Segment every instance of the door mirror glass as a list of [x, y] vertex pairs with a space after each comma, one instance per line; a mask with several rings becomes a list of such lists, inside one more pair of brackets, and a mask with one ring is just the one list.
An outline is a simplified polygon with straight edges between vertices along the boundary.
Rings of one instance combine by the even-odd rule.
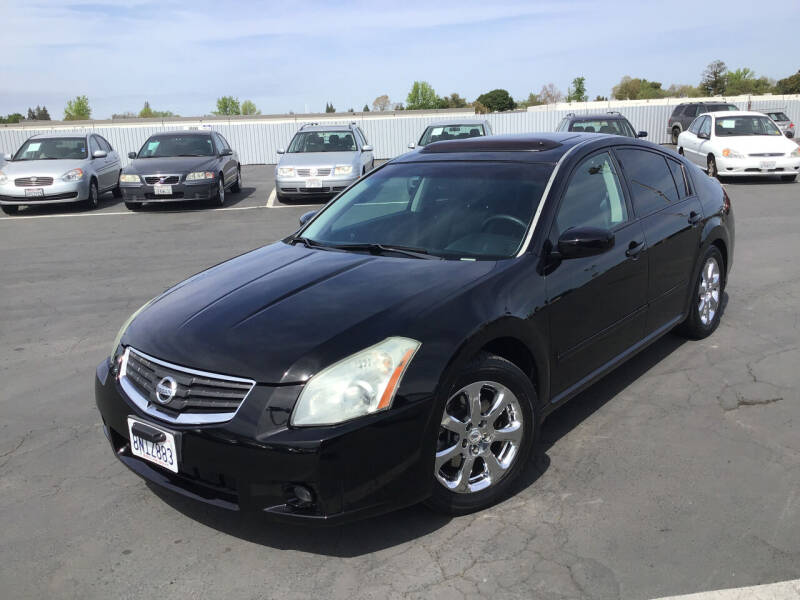
[[704, 132], [699, 132], [697, 135], [698, 138], [702, 139], [706, 139], [706, 140], [710, 139], [710, 135], [708, 133]]
[[276, 152], [280, 155], [285, 153], [285, 150], [282, 148], [278, 148]]
[[229, 148], [225, 148], [220, 151], [220, 156], [228, 156], [232, 155], [232, 150]]
[[414, 143], [409, 143], [408, 146], [409, 149], [414, 149], [416, 146], [416, 144]]
[[615, 236], [610, 230], [592, 227], [576, 227], [566, 231], [558, 238], [557, 249], [562, 259], [568, 259], [586, 257], [601, 254], [614, 247]]
[[97, 150], [93, 152], [92, 157], [95, 158], [103, 158], [107, 157], [107, 152], [103, 150]]
[[6, 153], [3, 155], [3, 159], [7, 161], [11, 161], [12, 160], [12, 156], [10, 153]]
[[128, 154], [128, 158], [131, 159], [136, 159], [137, 154], [135, 153], [137, 152], [129, 152]]
[[648, 133], [645, 131], [640, 131], [637, 133], [637, 137], [639, 138], [643, 138], [647, 137]]
[[362, 151], [365, 152], [370, 152], [374, 149], [373, 148], [372, 146], [367, 144], [362, 147]]
[[301, 226], [305, 225], [308, 221], [316, 215], [318, 211], [317, 210], [313, 210], [308, 212], [307, 212], [300, 216], [299, 218], [299, 222]]

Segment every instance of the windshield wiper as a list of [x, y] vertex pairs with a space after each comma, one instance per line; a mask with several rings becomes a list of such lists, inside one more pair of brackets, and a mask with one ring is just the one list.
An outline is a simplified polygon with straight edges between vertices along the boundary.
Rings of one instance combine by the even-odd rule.
[[426, 249], [422, 248], [391, 245], [387, 245], [376, 243], [356, 243], [354, 244], [331, 244], [329, 247], [342, 250], [366, 250], [374, 254], [383, 254], [388, 252], [392, 252], [419, 259], [438, 260], [445, 260], [441, 257], [431, 255]]
[[302, 236], [290, 236], [289, 241], [290, 244], [293, 245], [297, 242], [302, 242], [306, 247], [311, 248], [325, 248], [326, 246], [316, 241], [306, 237]]
[[200, 154], [178, 154], [173, 156], [178, 157], [199, 157], [210, 156], [212, 155]]

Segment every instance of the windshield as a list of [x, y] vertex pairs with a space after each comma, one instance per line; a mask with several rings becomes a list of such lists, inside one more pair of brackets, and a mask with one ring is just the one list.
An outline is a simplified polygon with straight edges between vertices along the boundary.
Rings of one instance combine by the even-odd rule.
[[739, 117], [717, 117], [715, 125], [715, 136], [724, 137], [750, 136], [759, 135], [782, 135], [780, 131], [772, 121], [767, 116], [743, 116]]
[[485, 132], [482, 124], [454, 124], [442, 126], [429, 126], [424, 132], [418, 143], [419, 146], [424, 146], [434, 142], [441, 141], [471, 138], [484, 136]]
[[356, 146], [354, 138], [350, 132], [344, 131], [310, 131], [306, 132], [300, 132], [295, 135], [287, 151], [289, 153], [328, 152], [352, 152], [356, 150]]
[[337, 198], [298, 235], [322, 245], [375, 244], [411, 248], [444, 258], [491, 259], [511, 257], [520, 249], [553, 167], [548, 164], [497, 162], [447, 162], [390, 164], [363, 179]]
[[192, 135], [179, 135], [173, 135], [152, 137], [147, 140], [139, 152], [136, 158], [148, 158], [190, 156], [215, 156], [215, 150], [210, 136]]
[[788, 121], [790, 120], [786, 114], [782, 112], [770, 112], [766, 114], [775, 121]]
[[16, 153], [13, 160], [17, 161], [38, 160], [81, 159], [87, 159], [86, 138], [75, 137], [77, 138], [39, 138], [26, 141]]
[[738, 107], [732, 104], [709, 104], [705, 106], [703, 113], [704, 112], [731, 111], [736, 111], [740, 110]]
[[569, 131], [578, 132], [590, 132], [611, 134], [632, 137], [636, 137], [630, 125], [625, 121], [621, 119], [612, 119], [598, 120], [580, 120], [574, 121]]

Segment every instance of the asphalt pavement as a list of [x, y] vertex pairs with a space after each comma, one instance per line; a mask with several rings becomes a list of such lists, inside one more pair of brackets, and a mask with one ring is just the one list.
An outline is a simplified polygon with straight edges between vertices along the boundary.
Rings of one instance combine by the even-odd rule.
[[78, 208], [44, 207], [0, 219], [0, 592], [3, 598], [417, 598], [647, 598], [800, 579], [800, 261], [800, 183], [746, 181], [727, 184], [736, 216], [735, 260], [720, 328], [710, 339], [692, 343], [670, 334], [551, 416], [542, 429], [542, 459], [529, 465], [515, 495], [489, 510], [451, 520], [420, 506], [344, 527], [321, 529], [278, 524], [260, 516], [234, 514], [203, 506], [145, 484], [114, 458], [103, 435], [93, 397], [94, 367], [107, 355], [117, 329], [132, 311], [167, 287], [211, 265], [289, 234], [308, 207], [271, 202], [272, 166], [244, 168], [245, 189], [222, 209], [179, 204], [132, 213], [108, 194], [100, 210], [88, 213]]

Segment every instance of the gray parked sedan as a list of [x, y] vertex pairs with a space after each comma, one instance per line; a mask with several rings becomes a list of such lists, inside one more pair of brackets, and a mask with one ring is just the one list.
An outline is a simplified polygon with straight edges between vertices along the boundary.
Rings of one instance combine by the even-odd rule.
[[278, 200], [312, 196], [333, 196], [344, 190], [361, 176], [374, 168], [374, 157], [373, 150], [360, 128], [354, 123], [343, 126], [321, 126], [315, 123], [304, 124], [293, 138], [287, 150], [278, 149], [279, 159], [275, 170], [276, 178], [275, 189]]
[[84, 202], [89, 209], [98, 208], [100, 194], [109, 190], [113, 191], [115, 197], [120, 197], [119, 180], [121, 165], [119, 157], [105, 138], [97, 134], [79, 135], [73, 133], [36, 135], [28, 139], [14, 155], [5, 155], [6, 162], [0, 169], [0, 207], [6, 214], [14, 214], [23, 205]]

